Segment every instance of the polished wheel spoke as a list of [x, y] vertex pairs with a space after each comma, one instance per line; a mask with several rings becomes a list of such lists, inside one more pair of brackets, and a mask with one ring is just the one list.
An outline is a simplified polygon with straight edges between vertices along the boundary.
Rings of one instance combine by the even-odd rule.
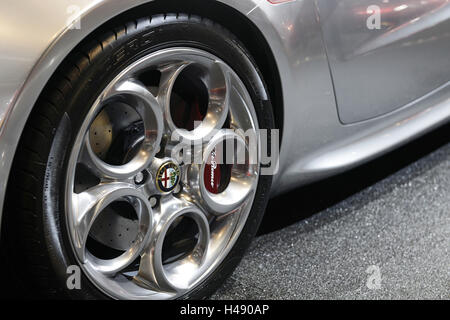
[[[246, 201], [254, 190], [257, 182], [258, 172], [258, 166], [252, 162], [248, 147], [243, 137], [229, 130], [221, 130], [206, 144], [202, 152], [202, 164], [194, 163], [189, 166], [185, 178], [185, 182], [188, 186], [188, 189], [195, 199], [215, 215], [220, 215], [227, 214], [236, 210]], [[227, 177], [229, 181], [222, 181], [215, 191], [208, 188], [214, 181], [214, 170], [229, 170]]]
[[[197, 207], [186, 201], [171, 196], [164, 199], [161, 203], [159, 211], [154, 213], [155, 225], [147, 246], [142, 256], [138, 274], [135, 279], [136, 282], [144, 286], [161, 289], [171, 292], [180, 292], [187, 289], [195, 279], [203, 264], [206, 256], [209, 244], [210, 236], [209, 224], [204, 213]], [[176, 220], [185, 217], [193, 220], [197, 226], [198, 230], [198, 237], [196, 245], [191, 252], [181, 259], [165, 265], [163, 263], [163, 244], [169, 230]]]
[[[91, 188], [79, 194], [73, 194], [71, 202], [72, 206], [71, 210], [75, 217], [75, 224], [73, 229], [71, 230], [74, 241], [75, 250], [80, 260], [86, 262], [88, 254], [86, 251], [86, 244], [89, 233], [94, 222], [105, 208], [115, 201], [127, 201], [131, 203], [135, 209], [139, 222], [139, 230], [134, 245], [118, 258], [107, 261], [99, 259], [95, 259], [94, 263], [99, 270], [104, 273], [114, 273], [125, 267], [137, 257], [143, 245], [148, 237], [148, 231], [151, 227], [151, 221], [152, 211], [147, 199], [130, 184], [113, 182], [115, 183], [105, 183]], [[90, 258], [95, 258], [91, 254]]]
[[143, 166], [148, 165], [160, 144], [163, 131], [163, 114], [157, 99], [143, 84], [136, 80], [132, 79], [128, 79], [117, 84], [105, 97], [109, 97], [119, 96], [135, 108], [135, 109], [142, 118], [144, 125], [144, 139], [141, 151], [146, 153], [146, 157]]
[[170, 115], [170, 106], [172, 90], [179, 74], [188, 66], [192, 63], [189, 62], [179, 62], [164, 66], [160, 68], [161, 76], [157, 98], [160, 105], [164, 111], [166, 115]]
[[124, 179], [129, 178], [148, 167], [154, 156], [161, 141], [163, 130], [163, 115], [157, 100], [143, 84], [133, 79], [129, 79], [118, 83], [110, 88], [102, 97], [102, 103], [106, 103], [112, 101], [125, 103], [136, 111], [142, 120], [144, 129], [141, 145], [135, 156], [128, 162], [121, 165], [115, 165], [107, 163], [98, 157], [93, 150], [89, 132], [85, 135], [79, 161], [85, 165], [99, 178], [116, 179]]
[[[158, 96], [158, 100], [164, 111], [167, 126], [166, 131], [171, 137], [172, 141], [188, 143], [208, 139], [213, 135], [215, 130], [218, 130], [223, 127], [227, 118], [229, 110], [229, 95], [231, 82], [229, 73], [223, 63], [212, 59], [208, 63], [201, 65], [195, 62], [180, 62], [165, 67], [161, 69], [161, 78]], [[208, 96], [205, 107], [205, 113], [202, 119], [197, 119], [192, 129], [177, 126], [172, 116], [172, 100], [175, 89], [176, 81], [180, 79], [191, 79], [183, 74], [191, 74], [202, 79], [197, 90], [202, 92]]]

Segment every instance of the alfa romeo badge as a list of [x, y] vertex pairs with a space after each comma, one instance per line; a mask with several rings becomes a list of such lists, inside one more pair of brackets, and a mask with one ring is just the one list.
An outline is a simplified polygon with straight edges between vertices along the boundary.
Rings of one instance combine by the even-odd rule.
[[156, 180], [156, 184], [159, 190], [165, 193], [173, 191], [179, 182], [180, 178], [180, 170], [178, 166], [173, 162], [165, 162], [159, 169], [157, 173]]

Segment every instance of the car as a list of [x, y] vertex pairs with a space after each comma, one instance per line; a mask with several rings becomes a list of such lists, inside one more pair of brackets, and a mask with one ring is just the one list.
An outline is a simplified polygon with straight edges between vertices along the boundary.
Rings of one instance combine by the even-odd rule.
[[[141, 0], [21, 1], [3, 0], [0, 5], [0, 188], [1, 245], [5, 247], [5, 261], [10, 265], [13, 282], [22, 282], [23, 291], [37, 297], [87, 299], [201, 299], [209, 297], [231, 275], [257, 231], [269, 199], [289, 190], [341, 173], [380, 156], [439, 126], [448, 125], [450, 114], [450, 4], [445, 0], [301, 0]], [[301, 198], [285, 205], [302, 208]]]

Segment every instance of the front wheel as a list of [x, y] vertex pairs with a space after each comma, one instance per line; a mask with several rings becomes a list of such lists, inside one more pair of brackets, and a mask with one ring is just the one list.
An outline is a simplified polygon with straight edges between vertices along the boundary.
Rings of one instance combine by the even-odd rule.
[[[45, 89], [31, 115], [18, 148], [7, 196], [7, 238], [13, 253], [22, 253], [11, 260], [28, 273], [34, 290], [54, 297], [91, 298], [146, 299], [202, 298], [209, 296], [235, 268], [257, 230], [265, 208], [272, 177], [261, 174], [259, 129], [273, 129], [273, 115], [262, 79], [254, 62], [239, 41], [223, 28], [207, 20], [192, 15], [168, 15], [140, 19], [115, 28], [96, 32], [68, 57]], [[81, 269], [80, 287], [68, 286], [68, 271]]]

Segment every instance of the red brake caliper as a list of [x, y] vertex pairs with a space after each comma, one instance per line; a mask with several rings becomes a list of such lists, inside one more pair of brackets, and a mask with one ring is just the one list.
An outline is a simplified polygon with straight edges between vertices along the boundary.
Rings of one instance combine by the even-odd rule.
[[221, 169], [219, 164], [217, 164], [216, 155], [216, 149], [214, 149], [211, 153], [205, 166], [204, 176], [204, 180], [205, 186], [208, 191], [212, 193], [217, 194], [219, 193], [219, 188], [221, 180]]
[[176, 107], [176, 113], [171, 115], [176, 126], [189, 130], [193, 130], [196, 121], [202, 121], [204, 117], [200, 109], [200, 102], [196, 99], [190, 103], [187, 103], [184, 101], [179, 102]]

